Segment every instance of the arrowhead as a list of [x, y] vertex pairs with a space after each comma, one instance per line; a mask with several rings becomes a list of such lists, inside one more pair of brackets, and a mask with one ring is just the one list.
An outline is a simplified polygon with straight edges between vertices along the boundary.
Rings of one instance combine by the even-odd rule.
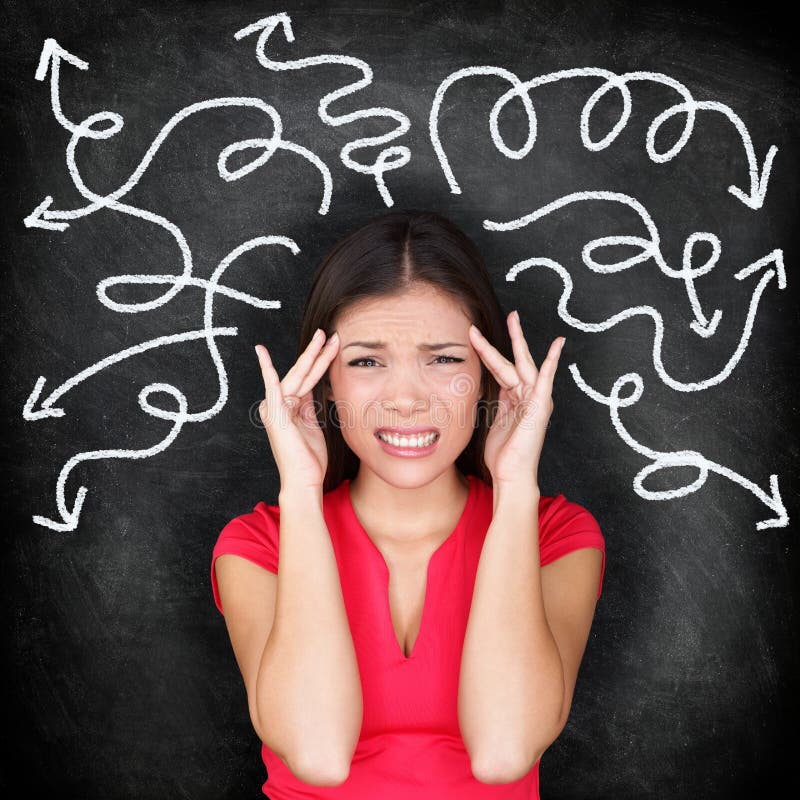
[[787, 527], [789, 522], [789, 517], [780, 495], [778, 483], [778, 476], [773, 474], [770, 478], [771, 498], [764, 503], [777, 515], [773, 518], [761, 521], [756, 524], [757, 529], [761, 530], [766, 528]]
[[699, 322], [696, 320], [691, 323], [690, 324], [691, 329], [700, 336], [704, 338], [710, 338], [715, 332], [722, 316], [722, 311], [717, 308], [711, 318], [711, 319], [704, 324]]
[[39, 410], [34, 408], [40, 396], [46, 380], [44, 376], [40, 376], [37, 381], [23, 408], [23, 418], [28, 421], [33, 421], [43, 419], [49, 417], [61, 417], [65, 415], [65, 411], [61, 408], [52, 408], [47, 400], [43, 401]]
[[77, 527], [81, 510], [87, 491], [87, 487], [81, 486], [78, 490], [72, 511], [66, 511], [66, 514], [62, 514], [62, 521], [56, 521], [37, 515], [32, 516], [34, 523], [50, 528], [53, 530], [66, 532], [75, 530]]
[[35, 75], [35, 79], [42, 82], [46, 76], [51, 63], [57, 58], [67, 61], [77, 68], [85, 70], [89, 67], [88, 63], [80, 59], [61, 47], [57, 41], [52, 38], [47, 38], [44, 43]]
[[778, 281], [778, 286], [781, 290], [786, 288], [786, 275], [783, 257], [783, 251], [780, 249], [776, 249], [767, 255], [738, 271], [734, 276], [737, 280], [742, 280], [766, 266], [773, 264]]
[[728, 191], [750, 208], [754, 210], [760, 209], [763, 205], [765, 197], [773, 159], [778, 149], [774, 144], [770, 148], [765, 159], [760, 176], [756, 182], [751, 181], [751, 189], [749, 194], [745, 194], [742, 190], [737, 187], [732, 185], [728, 187]]
[[289, 42], [294, 42], [294, 37], [291, 26], [291, 20], [288, 14], [282, 12], [261, 19], [254, 23], [241, 29], [234, 34], [234, 38], [238, 40], [258, 31], [264, 30], [268, 31], [267, 36], [279, 25], [283, 26], [285, 39]]
[[45, 219], [44, 216], [46, 212], [53, 200], [52, 196], [47, 196], [44, 201], [31, 212], [24, 220], [25, 226], [29, 228], [39, 228], [47, 230], [58, 230], [62, 231], [69, 227], [69, 224], [65, 222], [52, 222]]

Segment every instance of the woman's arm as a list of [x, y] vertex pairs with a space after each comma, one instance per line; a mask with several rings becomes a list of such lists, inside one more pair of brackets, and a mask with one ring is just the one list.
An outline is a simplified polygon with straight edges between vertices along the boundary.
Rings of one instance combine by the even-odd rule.
[[596, 604], [602, 553], [590, 549], [559, 559], [559, 566], [551, 565], [543, 569], [559, 570], [557, 580], [545, 579], [539, 556], [538, 517], [538, 489], [509, 493], [495, 492], [494, 513], [480, 557], [461, 661], [458, 702], [458, 720], [476, 779], [486, 783], [507, 783], [523, 777], [562, 731], [568, 716], [579, 666], [586, 644]]
[[218, 583], [230, 637], [247, 690], [251, 720], [260, 739], [283, 759], [296, 778], [313, 785], [337, 785], [346, 780], [362, 725], [363, 703], [355, 650], [348, 622], [334, 552], [322, 511], [322, 495], [282, 490], [279, 497], [280, 515], [279, 564], [277, 576], [237, 556], [220, 556], [216, 563]]

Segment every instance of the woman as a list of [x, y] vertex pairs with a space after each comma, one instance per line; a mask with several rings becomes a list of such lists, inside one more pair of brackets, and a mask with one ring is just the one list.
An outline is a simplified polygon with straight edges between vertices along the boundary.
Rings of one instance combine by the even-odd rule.
[[473, 242], [450, 221], [434, 213], [390, 211], [339, 241], [317, 270], [306, 305], [299, 358], [281, 381], [265, 346], [256, 346], [266, 392], [259, 410], [281, 478], [277, 505], [257, 504], [252, 512], [236, 517], [222, 530], [212, 555], [211, 582], [245, 684], [252, 723], [260, 739], [268, 777], [262, 791], [274, 800], [303, 797], [370, 798], [538, 798], [538, 759], [564, 728], [601, 586], [605, 560], [604, 539], [592, 514], [563, 496], [542, 497], [538, 488], [538, 463], [552, 406], [551, 391], [563, 339], [555, 340], [538, 370], [514, 312], [504, 319], [483, 260]]

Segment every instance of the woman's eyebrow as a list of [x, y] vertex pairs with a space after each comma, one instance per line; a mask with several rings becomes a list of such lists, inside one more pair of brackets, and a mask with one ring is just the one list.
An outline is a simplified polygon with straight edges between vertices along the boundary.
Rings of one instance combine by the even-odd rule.
[[[425, 343], [418, 345], [418, 350], [431, 351], [443, 349], [451, 347], [468, 347], [465, 344], [457, 342], [444, 342], [440, 343]], [[354, 341], [344, 346], [342, 350], [352, 347], [359, 346], [369, 349], [383, 349], [387, 346], [385, 342], [377, 341]]]

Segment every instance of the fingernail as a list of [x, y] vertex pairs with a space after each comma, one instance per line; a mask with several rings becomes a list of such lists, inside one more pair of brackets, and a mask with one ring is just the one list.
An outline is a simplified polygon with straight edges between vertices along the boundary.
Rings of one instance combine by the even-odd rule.
[[339, 337], [338, 332], [334, 332], [331, 336], [328, 341], [328, 345], [332, 342], [337, 341]]
[[521, 321], [520, 320], [519, 314], [517, 310], [514, 310], [513, 315], [517, 322]]
[[561, 349], [562, 351], [566, 341], [566, 337], [563, 337], [562, 340], [559, 353]]
[[481, 338], [484, 338], [483, 335], [479, 329], [473, 323], [471, 326], [475, 331]]
[[319, 328], [317, 328], [312, 338], [312, 339], [317, 340], [325, 333]]

